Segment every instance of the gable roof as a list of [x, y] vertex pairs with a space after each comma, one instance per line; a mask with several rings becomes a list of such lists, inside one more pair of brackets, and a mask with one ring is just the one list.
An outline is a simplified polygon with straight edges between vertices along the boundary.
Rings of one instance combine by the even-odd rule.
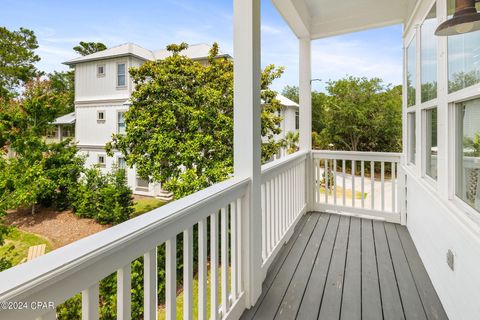
[[[72, 66], [79, 63], [100, 60], [126, 56], [133, 56], [143, 60], [160, 60], [170, 56], [172, 53], [165, 49], [155, 51], [151, 51], [133, 43], [125, 43], [111, 48], [88, 55], [75, 58], [63, 63]], [[206, 59], [209, 55], [211, 46], [206, 44], [196, 44], [190, 46], [185, 50], [180, 53], [192, 59]], [[218, 57], [229, 57], [228, 54], [219, 53]]]
[[280, 94], [277, 94], [276, 99], [279, 100], [281, 105], [289, 107], [294, 107], [299, 108], [299, 104], [298, 104], [295, 102]]

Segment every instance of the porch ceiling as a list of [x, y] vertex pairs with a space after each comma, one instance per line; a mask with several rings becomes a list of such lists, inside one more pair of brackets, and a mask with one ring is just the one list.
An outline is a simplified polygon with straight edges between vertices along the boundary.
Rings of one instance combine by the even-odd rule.
[[306, 38], [317, 39], [374, 28], [403, 23], [407, 21], [418, 0], [306, 0], [272, 0], [275, 6], [296, 35], [300, 38]]

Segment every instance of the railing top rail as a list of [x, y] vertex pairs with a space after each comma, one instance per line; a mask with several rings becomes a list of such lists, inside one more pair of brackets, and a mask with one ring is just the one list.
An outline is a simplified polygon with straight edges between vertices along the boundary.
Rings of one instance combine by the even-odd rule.
[[[216, 210], [244, 194], [249, 183], [249, 178], [235, 177], [217, 184], [186, 197], [170, 203], [137, 217], [103, 231], [67, 245], [29, 262], [4, 271], [0, 273], [0, 301], [5, 301], [18, 296], [27, 295], [30, 290], [37, 291], [41, 287], [50, 285], [92, 264], [124, 247], [130, 246], [154, 232], [165, 229], [174, 236], [177, 228], [181, 228], [185, 221], [196, 218], [205, 211]], [[139, 251], [137, 257], [141, 256], [145, 252]], [[139, 245], [137, 250], [142, 250]], [[112, 272], [116, 270], [106, 270]]]
[[402, 155], [402, 153], [382, 152], [373, 152], [351, 151], [344, 151], [322, 150], [313, 150], [312, 154], [314, 158], [334, 159], [347, 160], [355, 160], [378, 161], [388, 161], [399, 162]]
[[271, 176], [278, 172], [282, 171], [293, 164], [298, 160], [299, 161], [304, 160], [309, 153], [309, 151], [301, 150], [277, 160], [271, 162], [263, 165], [261, 170], [262, 174], [262, 177]]

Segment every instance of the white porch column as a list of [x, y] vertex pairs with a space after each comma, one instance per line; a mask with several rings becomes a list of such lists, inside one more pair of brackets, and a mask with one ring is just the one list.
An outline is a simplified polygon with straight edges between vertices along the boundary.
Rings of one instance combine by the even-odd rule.
[[[301, 38], [299, 41], [299, 120], [299, 146], [300, 150], [304, 150], [311, 151], [312, 147], [312, 139], [311, 135], [312, 129], [311, 82], [311, 38]], [[314, 210], [314, 205], [313, 201], [314, 197], [314, 180], [312, 172], [313, 164], [313, 160], [310, 154], [307, 158], [307, 166], [305, 172], [305, 183], [307, 210], [310, 211]]]
[[301, 150], [311, 150], [312, 146], [311, 132], [312, 130], [312, 118], [311, 95], [311, 40], [308, 38], [303, 38], [299, 40], [299, 106], [300, 104], [299, 113], [299, 126], [300, 124], [299, 132], [300, 136], [299, 141]]
[[234, 176], [251, 177], [251, 187], [242, 207], [244, 232], [244, 243], [242, 244], [244, 261], [246, 300], [247, 307], [253, 306], [261, 293], [262, 277], [261, 267], [262, 261], [262, 245], [261, 192], [261, 164], [260, 79], [261, 70], [260, 59], [261, 52], [260, 41], [260, 0], [234, 0], [234, 129]]

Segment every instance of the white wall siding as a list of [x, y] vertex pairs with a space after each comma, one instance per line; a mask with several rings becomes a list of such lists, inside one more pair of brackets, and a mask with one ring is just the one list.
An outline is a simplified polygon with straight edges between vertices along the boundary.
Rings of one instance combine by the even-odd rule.
[[[80, 102], [100, 100], [123, 99], [128, 99], [130, 95], [131, 85], [130, 77], [128, 73], [128, 69], [132, 64], [131, 59], [127, 57], [102, 60], [97, 61], [80, 63], [75, 66], [75, 102]], [[126, 75], [126, 86], [121, 88], [117, 86], [117, 63], [125, 63], [127, 68]], [[101, 65], [100, 64], [105, 66], [105, 72], [104, 76], [97, 76], [97, 65]]]
[[[480, 279], [479, 275], [480, 257], [480, 234], [468, 227], [468, 222], [458, 219], [466, 213], [446, 205], [427, 185], [412, 174], [407, 174], [407, 215], [407, 226], [435, 288], [450, 319], [477, 319], [480, 314]], [[447, 250], [452, 250], [455, 255], [454, 272], [447, 265]]]
[[[128, 105], [118, 104], [116, 105], [105, 105], [83, 106], [76, 106], [76, 135], [75, 139], [79, 145], [83, 145], [104, 146], [107, 142], [111, 141], [112, 135], [117, 132], [118, 112], [123, 112], [128, 110]], [[102, 121], [97, 120], [97, 114], [99, 111], [103, 111], [106, 119]]]

